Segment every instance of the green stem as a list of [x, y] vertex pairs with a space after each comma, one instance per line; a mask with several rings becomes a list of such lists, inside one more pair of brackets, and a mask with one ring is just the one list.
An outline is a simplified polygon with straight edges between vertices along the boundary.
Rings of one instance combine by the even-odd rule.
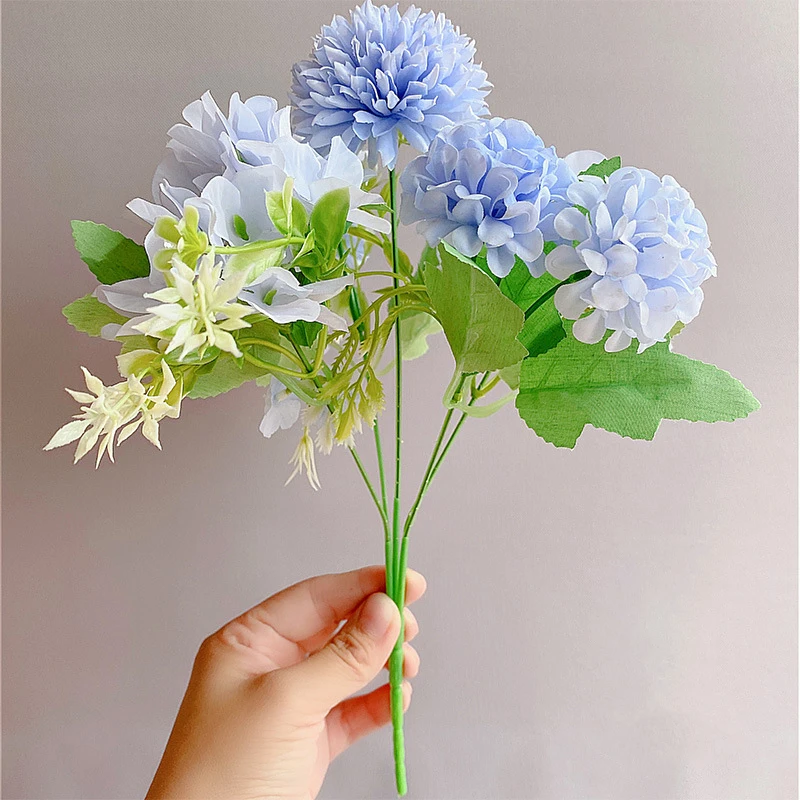
[[[393, 569], [393, 596], [401, 615], [401, 628], [390, 658], [390, 690], [396, 786], [398, 796], [403, 797], [407, 791], [403, 721], [402, 682], [403, 658], [405, 586], [406, 582], [405, 556], [407, 556], [404, 547], [397, 552], [400, 541], [401, 447], [402, 443], [402, 354], [401, 321], [399, 315], [395, 322], [395, 364], [396, 386], [395, 445], [395, 474], [392, 521]], [[397, 234], [397, 174], [391, 168], [388, 172], [391, 237], [391, 272], [398, 273], [399, 260]], [[393, 276], [393, 304], [396, 310], [399, 303], [399, 282], [397, 276]]]
[[[388, 509], [384, 463], [380, 433], [379, 423], [376, 417], [373, 428], [376, 451], [376, 457], [378, 465], [381, 495], [381, 502], [385, 516], [388, 520]], [[386, 593], [392, 598], [394, 593], [394, 583], [393, 578], [394, 572], [393, 541], [388, 524], [384, 526]]]
[[[447, 413], [420, 487], [417, 495], [405, 522], [403, 539], [406, 539], [411, 528], [422, 500], [426, 494], [442, 462], [468, 415], [463, 411], [449, 437], [442, 448], [441, 444], [454, 409], [450, 408]], [[474, 389], [467, 405], [471, 406], [480, 397], [480, 393], [487, 381], [489, 373], [485, 373], [481, 380]], [[454, 394], [459, 391], [464, 379], [460, 383]]]

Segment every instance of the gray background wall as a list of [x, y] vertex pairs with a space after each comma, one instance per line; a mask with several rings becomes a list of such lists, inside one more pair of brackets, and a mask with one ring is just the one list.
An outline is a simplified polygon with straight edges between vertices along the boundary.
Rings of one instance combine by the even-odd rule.
[[[654, 443], [633, 442], [590, 429], [573, 452], [555, 450], [524, 428], [512, 409], [468, 426], [425, 505], [414, 534], [411, 563], [429, 577], [429, 594], [418, 607], [422, 667], [407, 724], [412, 798], [788, 799], [797, 797], [796, 490], [796, 10], [793, 2], [564, 2], [438, 2], [478, 43], [480, 56], [496, 87], [490, 99], [494, 113], [525, 118], [562, 153], [587, 146], [675, 177], [689, 188], [707, 218], [720, 268], [700, 316], [677, 341], [677, 350], [728, 368], [756, 393], [764, 408], [746, 421], [712, 426], [666, 422]], [[323, 491], [315, 494], [300, 480], [282, 489], [295, 436], [259, 437], [262, 393], [253, 386], [209, 401], [186, 403], [181, 421], [162, 425], [163, 455], [137, 437], [120, 449], [116, 466], [71, 465], [68, 451], [45, 455], [39, 449], [74, 410], [62, 387], [77, 387], [82, 363], [109, 381], [114, 377], [114, 347], [73, 332], [60, 315], [61, 306], [93, 288], [93, 279], [72, 250], [69, 219], [95, 219], [139, 237], [144, 231], [123, 207], [128, 198], [146, 195], [169, 128], [185, 105], [210, 87], [222, 105], [233, 90], [285, 97], [291, 64], [307, 54], [313, 33], [349, 3], [4, 2], [3, 13], [4, 614], [3, 733], [5, 798], [132, 798], [143, 794], [157, 762], [200, 639], [237, 613], [298, 578], [382, 560], [379, 526], [345, 452], [320, 462]], [[421, 473], [438, 421], [451, 358], [440, 340], [429, 357], [408, 367], [407, 489]], [[390, 798], [390, 739], [383, 733], [357, 746], [332, 768], [323, 798]]]

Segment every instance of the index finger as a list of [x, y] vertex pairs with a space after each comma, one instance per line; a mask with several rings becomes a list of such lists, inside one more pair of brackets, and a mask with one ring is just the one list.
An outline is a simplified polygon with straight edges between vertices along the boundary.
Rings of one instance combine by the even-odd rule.
[[[383, 566], [371, 566], [347, 572], [321, 575], [304, 580], [281, 591], [252, 608], [236, 620], [248, 628], [257, 646], [259, 637], [269, 640], [276, 633], [284, 639], [294, 643], [307, 652], [312, 652], [322, 646], [333, 634], [341, 621], [347, 619], [368, 596], [385, 589], [385, 570]], [[420, 598], [426, 589], [426, 581], [420, 573], [410, 569], [407, 571], [406, 606]]]

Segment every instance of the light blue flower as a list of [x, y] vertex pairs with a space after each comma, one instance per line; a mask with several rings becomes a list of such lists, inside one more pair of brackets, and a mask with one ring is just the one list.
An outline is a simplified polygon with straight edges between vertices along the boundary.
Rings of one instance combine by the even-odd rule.
[[[607, 330], [613, 331], [604, 346], [610, 352], [626, 349], [634, 337], [639, 343], [639, 352], [659, 341], [663, 341], [678, 322], [686, 324], [698, 314], [703, 300], [702, 282], [716, 274], [716, 263], [711, 252], [706, 222], [687, 192], [670, 175], [661, 178], [649, 171], [626, 167], [613, 172], [606, 183], [598, 178], [585, 177], [568, 190], [569, 200], [589, 211], [588, 217], [577, 208], [562, 210], [555, 220], [555, 227], [563, 239], [580, 241], [576, 249], [566, 244], [555, 248], [546, 258], [546, 269], [558, 279], [565, 279], [579, 271], [590, 270], [588, 276], [558, 289], [555, 298], [556, 307], [566, 319], [576, 319], [572, 332], [578, 340], [588, 343], [600, 342]], [[582, 316], [588, 308], [595, 309], [587, 316]]]
[[437, 132], [451, 124], [474, 119], [487, 113], [484, 98], [491, 88], [482, 69], [474, 63], [475, 44], [441, 14], [423, 13], [412, 5], [401, 15], [397, 6], [376, 6], [368, 0], [346, 19], [337, 15], [316, 39], [310, 58], [293, 66], [292, 123], [295, 133], [324, 155], [335, 136], [341, 136], [348, 147], [356, 153], [366, 141], [376, 148], [386, 166], [394, 169], [398, 150], [398, 134], [402, 134], [411, 146], [424, 153]]
[[513, 119], [495, 118], [457, 125], [442, 131], [433, 141], [428, 153], [418, 157], [407, 166], [402, 175], [401, 219], [407, 224], [415, 222], [431, 247], [444, 239], [466, 256], [474, 257], [486, 246], [489, 270], [501, 278], [509, 273], [518, 255], [534, 276], [544, 272], [543, 242], [560, 240], [552, 223], [556, 214], [571, 205], [566, 196], [567, 188], [578, 179], [564, 159], [557, 157], [554, 147], [547, 148], [526, 122]]
[[170, 139], [167, 145], [167, 153], [155, 173], [152, 189], [155, 202], [163, 203], [162, 184], [198, 194], [213, 177], [246, 168], [271, 163], [271, 143], [281, 136], [291, 136], [288, 106], [279, 110], [277, 100], [267, 96], [255, 96], [243, 101], [236, 92], [230, 98], [228, 115], [223, 114], [210, 93], [206, 92], [201, 98], [186, 106], [182, 114], [188, 124], [176, 124], [168, 132]]

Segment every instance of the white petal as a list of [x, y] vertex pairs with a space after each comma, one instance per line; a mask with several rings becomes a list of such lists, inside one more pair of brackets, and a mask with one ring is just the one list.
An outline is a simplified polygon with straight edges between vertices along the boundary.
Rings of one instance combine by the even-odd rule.
[[606, 277], [598, 281], [592, 288], [593, 306], [604, 311], [619, 311], [629, 304], [629, 298], [619, 281]]
[[556, 231], [560, 236], [569, 241], [583, 241], [589, 237], [589, 222], [585, 215], [577, 209], [573, 208], [568, 208], [561, 211], [555, 218], [554, 223]]
[[550, 252], [545, 258], [545, 267], [548, 272], [556, 278], [560, 280], [564, 280], [573, 274], [586, 268], [586, 265], [575, 250], [571, 245], [559, 245]]
[[578, 340], [587, 344], [595, 344], [601, 340], [606, 330], [604, 314], [599, 310], [595, 310], [593, 313], [576, 321], [572, 328], [573, 334]]
[[335, 330], [348, 331], [348, 325], [345, 319], [339, 315], [335, 313], [325, 306], [320, 306], [320, 311], [316, 321], [317, 321]]
[[632, 273], [636, 270], [637, 260], [637, 251], [631, 247], [621, 244], [613, 246], [605, 251], [605, 256], [608, 262], [608, 266], [606, 272], [610, 277], [621, 278]]
[[59, 428], [44, 448], [44, 450], [49, 450], [66, 445], [80, 438], [91, 423], [90, 421], [81, 419], [72, 421]]
[[598, 275], [605, 275], [607, 267], [607, 259], [603, 254], [590, 248], [580, 249], [580, 256], [590, 270]]
[[593, 165], [606, 160], [606, 158], [602, 153], [592, 150], [580, 150], [571, 153], [564, 157], [567, 166], [574, 171], [576, 175], [584, 171]]
[[621, 330], [616, 330], [606, 341], [604, 347], [607, 352], [618, 352], [627, 349], [633, 339], [625, 332]]
[[591, 286], [595, 282], [600, 279], [593, 275], [591, 275], [577, 282], [560, 287], [556, 292], [554, 298], [554, 303], [556, 308], [562, 316], [567, 319], [578, 319], [590, 304], [582, 296]]

